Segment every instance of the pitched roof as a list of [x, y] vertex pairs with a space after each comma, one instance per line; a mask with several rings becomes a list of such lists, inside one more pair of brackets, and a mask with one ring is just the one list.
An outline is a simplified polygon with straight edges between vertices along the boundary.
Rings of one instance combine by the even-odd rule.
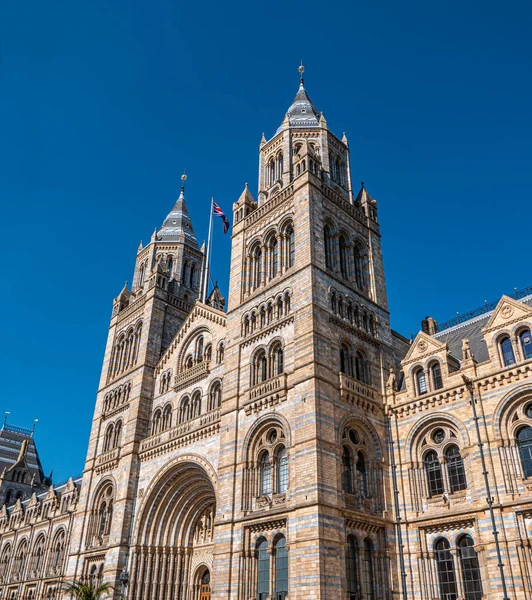
[[159, 241], [174, 241], [183, 242], [192, 247], [197, 249], [198, 245], [186, 204], [184, 194], [184, 186], [182, 186], [180, 195], [177, 200], [173, 208], [168, 215], [158, 231], [156, 236]]
[[[471, 351], [476, 361], [480, 363], [489, 359], [489, 353], [482, 332], [490, 320], [494, 310], [491, 310], [481, 315], [474, 317], [469, 320], [438, 332], [433, 337], [448, 344], [449, 350], [453, 356], [460, 360], [462, 359], [462, 340], [465, 338], [469, 339]], [[521, 302], [532, 307], [532, 294], [519, 300]]]

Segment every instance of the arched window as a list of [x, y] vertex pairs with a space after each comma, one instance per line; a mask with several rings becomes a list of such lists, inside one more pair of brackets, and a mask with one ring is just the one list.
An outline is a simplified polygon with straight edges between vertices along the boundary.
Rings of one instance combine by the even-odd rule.
[[349, 600], [357, 600], [359, 590], [358, 581], [357, 556], [357, 545], [355, 536], [351, 535], [347, 538], [346, 568], [347, 582], [347, 589], [349, 596]]
[[63, 563], [63, 559], [65, 550], [65, 541], [66, 537], [65, 532], [62, 528], [58, 534], [57, 533], [53, 544], [52, 549], [52, 553], [50, 565], [53, 573], [58, 573], [61, 569]]
[[255, 356], [253, 367], [252, 385], [257, 385], [267, 380], [267, 361], [266, 354], [264, 350], [260, 350]]
[[45, 546], [45, 540], [44, 536], [40, 536], [34, 546], [33, 558], [32, 563], [33, 561], [32, 570], [36, 573], [40, 573], [43, 565]]
[[532, 477], [532, 429], [530, 426], [526, 426], [519, 430], [517, 437], [517, 442], [523, 473], [525, 479]]
[[361, 351], [357, 351], [355, 358], [355, 378], [363, 383], [370, 384], [370, 378], [369, 367], [364, 356]]
[[105, 433], [103, 451], [106, 452], [112, 449], [113, 437], [114, 430], [114, 426], [111, 422], [108, 426]]
[[287, 452], [285, 447], [281, 447], [277, 452], [277, 493], [283, 493], [287, 491], [288, 487], [288, 459]]
[[359, 244], [355, 244], [353, 252], [353, 260], [355, 281], [358, 287], [362, 289], [364, 286], [364, 267], [362, 250]]
[[190, 401], [188, 396], [185, 396], [181, 401], [181, 403], [179, 409], [179, 423], [182, 423], [187, 421], [190, 417]]
[[158, 408], [158, 410], [156, 410], [153, 416], [152, 425], [152, 435], [156, 434], [160, 432], [161, 422], [161, 412]]
[[446, 450], [445, 454], [447, 465], [447, 470], [451, 493], [466, 489], [467, 485], [463, 461], [458, 448], [456, 445], [451, 445]]
[[8, 544], [4, 546], [0, 560], [0, 577], [4, 578], [6, 576], [11, 558], [11, 546], [8, 542]]
[[325, 258], [326, 268], [332, 268], [333, 266], [332, 238], [330, 229], [329, 225], [324, 225], [324, 242]]
[[365, 593], [364, 597], [368, 600], [374, 600], [375, 598], [374, 564], [373, 563], [373, 544], [369, 538], [364, 539], [363, 569], [362, 573], [363, 587]]
[[271, 277], [273, 278], [278, 275], [279, 256], [278, 247], [278, 243], [277, 238], [273, 235], [271, 242], [270, 248], [271, 254]]
[[211, 387], [209, 397], [209, 401], [208, 410], [211, 411], [221, 406], [221, 386], [220, 382], [216, 381]]
[[170, 429], [172, 425], [172, 407], [171, 405], [167, 405], [164, 409], [162, 417], [162, 429], [165, 430]]
[[192, 412], [191, 418], [197, 418], [201, 413], [201, 392], [197, 391], [198, 392], [195, 392], [192, 398], [191, 410], [191, 414]]
[[13, 566], [13, 574], [16, 579], [23, 578], [25, 569], [28, 550], [27, 540], [23, 540], [19, 545], [15, 558]]
[[426, 454], [424, 461], [428, 485], [429, 497], [432, 497], [440, 495], [444, 493], [443, 481], [441, 465], [437, 455], [436, 451], [432, 450]]
[[423, 369], [419, 369], [415, 374], [416, 384], [418, 396], [427, 393], [428, 389], [426, 375]]
[[257, 547], [258, 570], [257, 587], [257, 600], [265, 600], [269, 597], [270, 591], [270, 556], [268, 552], [268, 544], [266, 539], [262, 539], [259, 543]]
[[354, 492], [353, 486], [353, 477], [352, 462], [351, 453], [348, 447], [344, 445], [342, 456], [342, 484], [344, 492], [351, 494]]
[[183, 264], [182, 277], [181, 279], [183, 284], [186, 284], [187, 280], [188, 270], [188, 262], [186, 259]]
[[294, 266], [295, 260], [295, 242], [294, 229], [291, 224], [286, 228], [287, 244], [287, 268]]
[[288, 554], [286, 548], [286, 539], [284, 536], [280, 536], [276, 541], [274, 546], [275, 554], [275, 599], [278, 600], [284, 599], [288, 594]]
[[348, 262], [347, 249], [347, 245], [345, 237], [342, 234], [339, 239], [339, 248], [340, 268], [341, 274], [344, 279], [347, 279], [349, 275], [348, 270]]
[[282, 179], [283, 171], [283, 154], [279, 153], [277, 157], [277, 179]]
[[469, 535], [465, 535], [460, 538], [458, 544], [462, 574], [462, 580], [465, 594], [464, 596], [465, 600], [482, 600], [483, 594], [481, 576], [478, 558], [477, 554], [474, 548], [474, 543], [472, 539]]
[[503, 359], [504, 366], [509, 366], [515, 364], [515, 358], [513, 349], [511, 341], [509, 337], [505, 337], [500, 343], [501, 350]]
[[217, 364], [220, 364], [224, 362], [224, 358], [225, 346], [224, 341], [220, 342], [218, 346], [217, 359]]
[[262, 252], [261, 248], [258, 244], [254, 250], [253, 257], [253, 288], [257, 288], [261, 285], [262, 281]]
[[189, 285], [190, 288], [194, 289], [195, 281], [195, 271], [196, 267], [194, 263], [192, 263], [190, 268]]
[[203, 336], [199, 336], [196, 341], [195, 348], [195, 358], [196, 362], [202, 362], [203, 360], [203, 353], [204, 341]]
[[434, 547], [437, 566], [440, 593], [440, 597], [444, 600], [457, 600], [458, 595], [458, 591], [453, 560], [450, 550], [449, 541], [445, 538], [440, 538], [436, 543]]
[[439, 362], [435, 362], [431, 365], [430, 369], [432, 380], [433, 390], [441, 389], [443, 386], [443, 382], [442, 378], [441, 369]]
[[268, 164], [269, 180], [269, 186], [273, 185], [275, 181], [275, 163], [273, 159], [273, 157]]
[[364, 454], [360, 450], [357, 454], [357, 459], [356, 468], [359, 480], [360, 488], [363, 496], [366, 497], [368, 496], [367, 475], [366, 463]]
[[272, 493], [272, 477], [271, 471], [270, 456], [268, 452], [264, 452], [260, 460], [260, 487], [261, 495], [266, 495]]
[[351, 351], [348, 345], [344, 343], [341, 345], [340, 354], [340, 371], [345, 374], [351, 377], [354, 375], [353, 370], [353, 363], [352, 358]]
[[8, 489], [6, 493], [5, 500], [5, 502], [4, 502], [6, 506], [9, 505], [12, 499], [13, 494], [13, 490], [12, 489]]
[[113, 441], [113, 446], [111, 447], [115, 448], [119, 447], [121, 441], [122, 429], [122, 421], [120, 420], [116, 423]]
[[276, 377], [284, 372], [284, 357], [282, 345], [278, 344], [272, 349], [271, 356], [271, 377]]
[[520, 333], [519, 337], [520, 341], [524, 360], [532, 358], [532, 337], [531, 333], [529, 329], [527, 329]]

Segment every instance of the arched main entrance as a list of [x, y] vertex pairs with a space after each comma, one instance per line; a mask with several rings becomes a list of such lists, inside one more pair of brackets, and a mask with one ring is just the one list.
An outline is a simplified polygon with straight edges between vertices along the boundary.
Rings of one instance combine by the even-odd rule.
[[183, 600], [210, 600], [210, 576], [212, 564], [212, 544], [215, 507], [215, 490], [210, 477], [201, 465], [191, 460], [181, 462], [169, 468], [154, 482], [141, 510], [135, 535], [134, 553], [132, 557], [131, 600], [172, 600], [176, 598]]

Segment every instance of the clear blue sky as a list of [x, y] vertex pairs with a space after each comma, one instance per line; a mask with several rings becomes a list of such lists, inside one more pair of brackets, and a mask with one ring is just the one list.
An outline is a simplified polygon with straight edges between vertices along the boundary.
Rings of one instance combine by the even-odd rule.
[[[46, 471], [53, 468], [58, 479], [82, 471], [112, 302], [126, 280], [131, 281], [136, 247], [162, 222], [179, 192], [181, 169], [188, 169], [187, 200], [198, 238], [206, 238], [209, 198], [213, 194], [228, 214], [247, 180], [256, 193], [258, 145], [263, 131], [271, 137], [297, 91], [299, 60], [305, 58], [307, 91], [338, 136], [345, 130], [350, 142], [354, 182], [363, 181], [379, 203], [387, 279], [393, 327], [406, 335], [416, 331], [425, 314], [444, 320], [515, 289], [532, 285], [530, 270], [532, 98], [531, 69], [532, 4], [523, 0], [502, 5], [498, 2], [242, 2], [94, 1], [18, 2], [8, 0], [0, 6], [0, 191], [4, 256], [0, 286], [2, 309], [1, 348], [1, 410], [11, 410], [13, 423], [28, 427], [38, 417], [37, 442]], [[230, 241], [221, 235], [219, 222], [213, 274], [226, 290]]]

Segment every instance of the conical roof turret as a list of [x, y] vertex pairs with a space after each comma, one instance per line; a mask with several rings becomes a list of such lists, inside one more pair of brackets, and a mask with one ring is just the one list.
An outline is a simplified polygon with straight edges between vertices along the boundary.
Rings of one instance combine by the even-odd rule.
[[[288, 123], [291, 128], [297, 128], [318, 127], [320, 119], [320, 114], [309, 97], [304, 86], [303, 74], [304, 70], [303, 65], [299, 69], [301, 74], [299, 88], [294, 100], [287, 111], [286, 116]], [[283, 126], [281, 124], [277, 132], [282, 130]]]
[[161, 227], [157, 232], [156, 238], [160, 241], [177, 241], [186, 243], [194, 248], [198, 248], [197, 240], [193, 228], [186, 204], [184, 190], [185, 192], [184, 179], [180, 194], [173, 208], [164, 221]]

